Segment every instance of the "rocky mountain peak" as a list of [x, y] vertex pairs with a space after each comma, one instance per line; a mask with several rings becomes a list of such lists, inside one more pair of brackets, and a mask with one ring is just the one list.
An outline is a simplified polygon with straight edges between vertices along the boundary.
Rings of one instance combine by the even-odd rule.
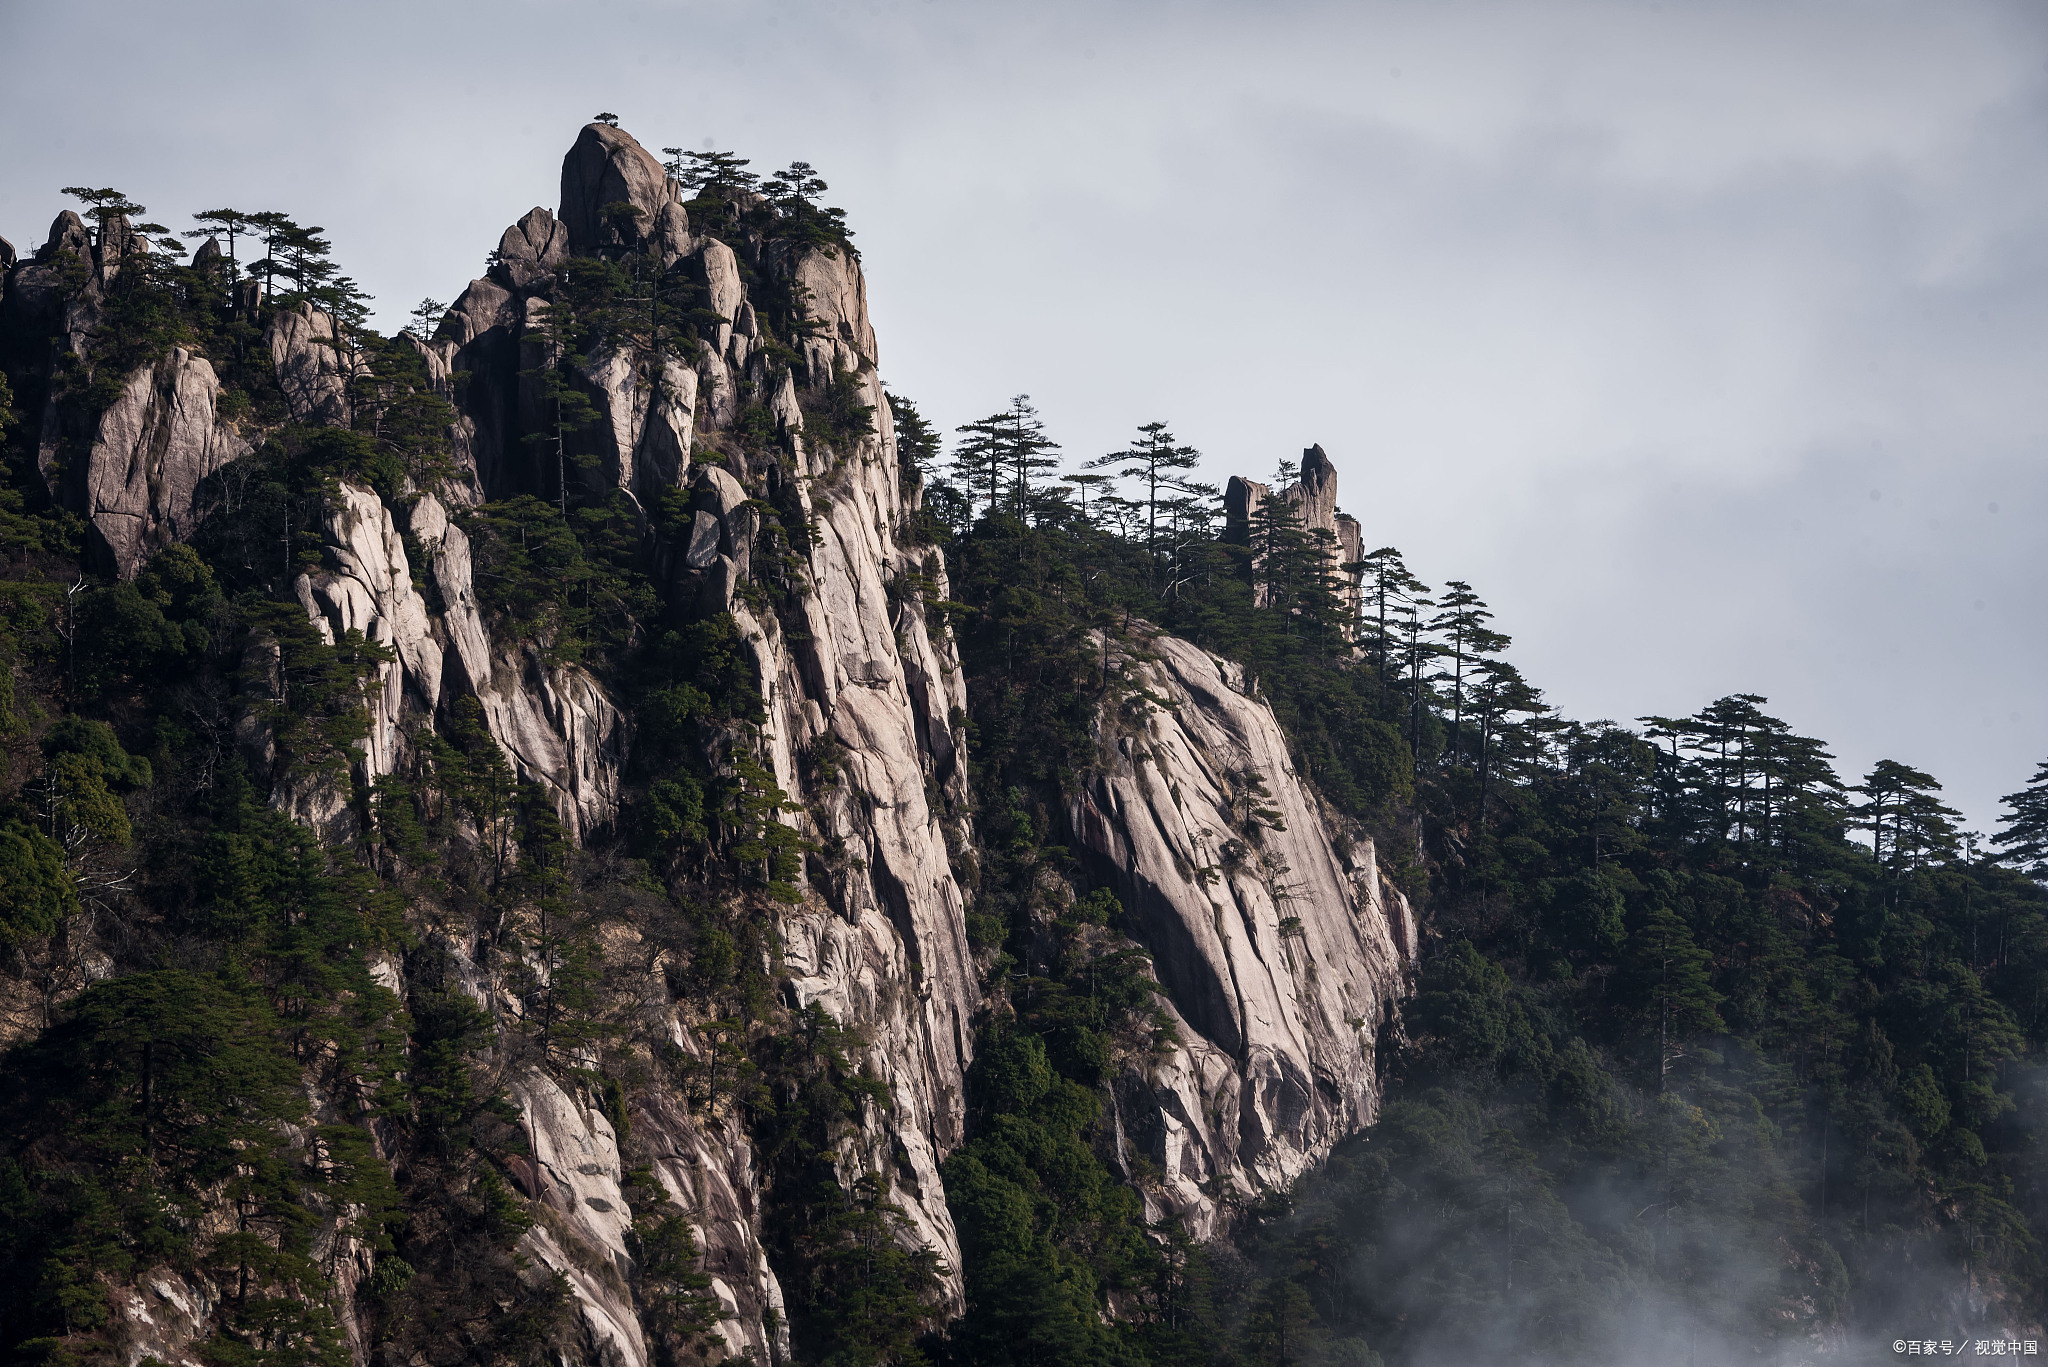
[[[501, 234], [488, 277], [471, 282], [430, 336], [404, 339], [452, 416], [440, 474], [382, 479], [341, 471], [308, 500], [281, 609], [326, 647], [375, 647], [361, 684], [365, 730], [317, 772], [284, 760], [283, 727], [246, 707], [226, 731], [278, 810], [336, 848], [367, 837], [360, 794], [382, 792], [463, 752], [483, 783], [521, 786], [565, 842], [600, 860], [642, 850], [736, 919], [772, 928], [771, 984], [745, 1028], [830, 1027], [868, 1101], [837, 1110], [803, 1179], [886, 1198], [892, 1239], [935, 1256], [932, 1315], [960, 1315], [969, 1296], [945, 1163], [969, 1139], [969, 1072], [983, 1039], [992, 951], [969, 940], [979, 847], [969, 782], [967, 669], [940, 604], [953, 608], [946, 553], [919, 524], [920, 484], [905, 477], [858, 255], [788, 201], [757, 201], [693, 234], [676, 184], [630, 133], [593, 122], [564, 156], [560, 210], [533, 207]], [[1117, 952], [1144, 957], [1147, 1010], [1160, 1024], [1099, 1078], [1119, 1177], [1141, 1189], [1144, 1216], [1216, 1233], [1231, 1203], [1290, 1182], [1371, 1117], [1380, 1096], [1372, 1033], [1403, 989], [1413, 922], [1361, 831], [1340, 832], [1294, 767], [1272, 711], [1240, 667], [1144, 627], [1100, 651], [1162, 711], [1140, 722], [1101, 702], [1096, 753], [1063, 816], [1093, 882], [1129, 908]], [[536, 1215], [519, 1255], [568, 1289], [576, 1342], [560, 1361], [645, 1367], [662, 1358], [627, 1277], [638, 1254], [624, 1206], [636, 1167], [688, 1218], [723, 1353], [791, 1360], [782, 1276], [805, 1267], [764, 1214], [794, 1174], [753, 1151], [743, 1111], [711, 1086], [734, 1040], [666, 946], [660, 901], [603, 923], [606, 963], [635, 1000], [636, 1085], [600, 1106], [581, 1072], [508, 1055], [500, 1082], [525, 1146], [502, 1157], [507, 1180]], [[287, 418], [292, 440], [335, 427], [367, 438], [371, 340], [309, 301], [249, 299], [262, 341], [239, 355], [181, 348], [132, 366], [104, 409], [47, 392], [45, 476], [54, 499], [84, 515], [98, 567], [132, 582], [154, 557], [235, 515], [221, 494]], [[636, 627], [723, 643], [747, 721], [660, 734], [633, 688], [636, 656], [560, 652], [559, 625], [525, 627], [492, 592], [513, 572], [507, 507], [562, 519], [603, 508], [634, 570]], [[61, 317], [78, 355], [97, 345], [89, 319], [133, 233], [111, 218], [98, 245], [80, 215], [62, 213], [36, 263], [8, 271], [3, 315], [44, 343]], [[633, 831], [662, 772], [760, 801], [759, 844], [798, 850], [764, 888], [703, 831], [658, 849]], [[510, 1033], [534, 999], [533, 970], [450, 908], [425, 962]], [[590, 304], [565, 268], [579, 255], [617, 260], [665, 314]], [[492, 805], [450, 823], [502, 876], [527, 857], [506, 842], [513, 820]], [[1317, 447], [1291, 497], [1324, 527], [1334, 515], [1336, 471]], [[249, 636], [240, 677], [284, 690], [283, 633]], [[211, 1330], [205, 1309], [177, 1328], [124, 1320], [166, 1362]], [[402, 999], [435, 988], [395, 961], [378, 980]], [[220, 1289], [196, 1277], [175, 1294], [218, 1307]], [[249, 418], [251, 386], [272, 400], [273, 419]], [[62, 251], [101, 267], [84, 286]]]
[[[1225, 488], [1226, 539], [1240, 545], [1249, 543], [1253, 519], [1264, 502], [1275, 498], [1290, 507], [1302, 530], [1311, 536], [1325, 532], [1331, 536], [1330, 557], [1347, 609], [1347, 619], [1355, 617], [1362, 590], [1360, 572], [1343, 567], [1357, 564], [1363, 556], [1363, 534], [1360, 522], [1337, 507], [1338, 476], [1334, 464], [1320, 444], [1313, 444], [1303, 451], [1295, 482], [1276, 492], [1267, 484], [1233, 475]], [[1263, 605], [1263, 588], [1255, 590], [1255, 598]]]
[[522, 288], [532, 284], [561, 264], [570, 253], [569, 235], [565, 224], [546, 208], [537, 206], [503, 233], [500, 240], [494, 274], [512, 288]]
[[[608, 248], [640, 245], [652, 238], [661, 239], [676, 256], [688, 251], [688, 223], [675, 186], [658, 160], [624, 129], [594, 122], [585, 126], [563, 161], [559, 218], [567, 230], [569, 252], [594, 255]], [[628, 203], [637, 214], [607, 214], [608, 206]]]
[[90, 234], [79, 214], [67, 209], [58, 213], [52, 223], [45, 242], [37, 251], [35, 259], [38, 263], [48, 263], [61, 251], [70, 251], [84, 257], [90, 252]]

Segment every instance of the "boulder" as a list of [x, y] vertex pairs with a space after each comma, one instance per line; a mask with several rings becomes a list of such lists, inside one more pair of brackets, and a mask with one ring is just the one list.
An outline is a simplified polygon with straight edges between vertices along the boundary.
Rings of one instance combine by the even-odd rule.
[[53, 221], [45, 242], [38, 251], [35, 259], [39, 262], [49, 262], [61, 251], [68, 251], [89, 260], [91, 245], [91, 238], [82, 218], [75, 212], [67, 209], [60, 212]]
[[[1363, 555], [1363, 532], [1357, 520], [1337, 509], [1337, 471], [1320, 444], [1304, 449], [1296, 482], [1276, 492], [1268, 485], [1232, 475], [1225, 488], [1225, 540], [1247, 546], [1252, 536], [1252, 522], [1265, 502], [1276, 499], [1290, 507], [1304, 532], [1329, 532], [1334, 538], [1329, 549], [1330, 564], [1344, 608], [1343, 620], [1355, 621], [1362, 601], [1362, 573], [1344, 566], [1358, 563]], [[1264, 606], [1266, 587], [1261, 583], [1254, 588], [1254, 603]]]
[[125, 258], [139, 252], [146, 253], [150, 248], [146, 239], [137, 232], [125, 216], [116, 214], [109, 217], [101, 227], [96, 252], [96, 259], [102, 284], [116, 277]]
[[658, 382], [652, 356], [636, 349], [606, 348], [591, 359], [583, 374], [592, 389], [597, 418], [594, 429], [608, 480], [633, 495], [645, 507], [653, 507], [662, 488], [680, 488], [689, 468], [698, 381], [697, 373], [670, 356], [662, 356]]
[[537, 206], [502, 235], [498, 249], [498, 270], [513, 288], [524, 289], [547, 275], [567, 259], [569, 251], [567, 230], [548, 209]]
[[352, 412], [350, 385], [357, 378], [368, 373], [368, 364], [348, 350], [346, 339], [338, 336], [331, 316], [304, 303], [295, 309], [278, 309], [267, 328], [267, 341], [278, 381], [295, 422], [346, 427]]
[[482, 620], [473, 585], [473, 572], [468, 535], [450, 520], [440, 502], [432, 493], [422, 496], [410, 510], [408, 527], [427, 559], [442, 605], [442, 626], [448, 645], [443, 662], [458, 671], [449, 684], [481, 697], [492, 684], [492, 642]]
[[1337, 475], [1334, 466], [1321, 446], [1316, 443], [1303, 451], [1296, 488], [1298, 492], [1296, 499], [1305, 528], [1334, 531], [1336, 526]]
[[102, 415], [85, 463], [84, 500], [93, 545], [103, 566], [121, 579], [132, 579], [155, 551], [191, 536], [204, 512], [198, 494], [204, 481], [227, 463], [251, 451], [249, 445], [217, 418], [220, 385], [210, 362], [179, 347], [158, 364], [134, 372], [113, 404]]
[[[597, 122], [586, 125], [562, 162], [560, 219], [567, 231], [570, 251], [588, 255], [609, 247], [639, 244], [658, 234], [673, 235], [688, 228], [675, 189], [660, 162], [624, 130]], [[641, 214], [629, 224], [605, 221], [604, 207], [620, 202], [631, 203]]]
[[46, 334], [59, 329], [64, 310], [64, 297], [61, 279], [66, 264], [59, 255], [64, 253], [89, 264], [91, 260], [89, 236], [82, 219], [74, 212], [67, 210], [58, 214], [44, 243], [31, 258], [16, 265], [8, 274], [4, 308], [5, 319], [29, 331]]
[[[746, 302], [744, 289], [736, 256], [728, 245], [714, 238], [705, 238], [699, 256], [708, 290], [710, 309], [731, 325]], [[715, 349], [723, 352], [726, 346], [723, 334]], [[748, 311], [750, 320], [753, 312], [749, 306]]]
[[863, 272], [846, 249], [807, 248], [793, 263], [793, 273], [811, 320], [824, 325], [804, 338], [803, 344], [811, 366], [810, 378], [815, 384], [829, 377], [835, 368], [858, 372], [878, 366], [878, 348], [868, 312]]
[[692, 570], [701, 570], [709, 567], [718, 556], [721, 536], [721, 523], [714, 513], [699, 508], [693, 515], [692, 528], [685, 554], [685, 565]]
[[520, 316], [513, 306], [513, 294], [496, 282], [487, 278], [473, 279], [445, 315], [436, 335], [451, 338], [459, 346], [466, 346], [491, 330], [507, 326]]

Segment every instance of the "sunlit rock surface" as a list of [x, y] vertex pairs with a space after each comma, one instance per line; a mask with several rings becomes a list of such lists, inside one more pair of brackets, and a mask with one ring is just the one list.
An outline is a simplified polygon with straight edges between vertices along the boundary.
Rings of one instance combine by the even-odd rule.
[[1416, 932], [1406, 900], [1380, 876], [1373, 842], [1361, 834], [1332, 839], [1337, 823], [1295, 771], [1271, 709], [1249, 688], [1243, 668], [1163, 633], [1113, 653], [1131, 680], [1162, 702], [1135, 724], [1102, 723], [1102, 768], [1075, 798], [1070, 815], [1077, 838], [1124, 901], [1181, 1025], [1182, 1047], [1127, 1070], [1114, 1083], [1119, 1154], [1142, 1153], [1164, 1172], [1146, 1193], [1158, 1213], [1170, 1208], [1201, 1234], [1215, 1230], [1221, 1196], [1281, 1188], [1374, 1117], [1380, 1095], [1374, 1044], [1403, 990]]

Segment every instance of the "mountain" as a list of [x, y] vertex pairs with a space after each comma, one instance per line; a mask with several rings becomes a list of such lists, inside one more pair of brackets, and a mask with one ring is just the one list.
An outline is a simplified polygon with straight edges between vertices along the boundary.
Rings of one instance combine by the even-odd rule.
[[1339, 505], [1335, 465], [1320, 445], [1218, 491], [1163, 422], [1140, 426], [1128, 449], [1068, 469], [1026, 395], [942, 440], [908, 396], [885, 389], [857, 247], [810, 166], [760, 176], [730, 152], [651, 152], [602, 117], [563, 158], [560, 201], [508, 226], [478, 279], [385, 338], [320, 233], [280, 213], [206, 210], [193, 252], [117, 190], [81, 187], [30, 256], [0, 241], [0, 753], [0, 1346], [26, 1364], [607, 1363], [1285, 1364], [1842, 1361], [1922, 1340], [2037, 1346], [2048, 1301], [2048, 1099], [2038, 1066], [2048, 1027], [2048, 767], [2018, 792], [1996, 841], [1959, 830], [1933, 776], [1888, 759], [1855, 785], [1752, 694], [1626, 725], [1563, 719], [1521, 675], [1472, 584], [1431, 589]]
[[[962, 1252], [940, 1167], [965, 1139], [975, 1042], [991, 1017], [992, 950], [971, 947], [967, 913], [979, 850], [965, 743], [967, 683], [950, 625], [944, 553], [919, 535], [920, 476], [900, 458], [856, 252], [754, 189], [712, 187], [687, 208], [678, 182], [625, 131], [593, 122], [563, 160], [561, 205], [525, 214], [429, 334], [374, 340], [319, 291], [242, 278], [211, 238], [182, 266], [113, 213], [95, 231], [66, 211], [41, 249], [9, 271], [1, 316], [52, 539], [79, 546], [87, 586], [49, 604], [67, 650], [91, 637], [89, 669], [18, 646], [24, 751], [78, 717], [107, 752], [148, 757], [130, 844], [81, 816], [34, 824], [36, 777], [15, 766], [23, 840], [91, 888], [15, 943], [25, 968], [6, 981], [13, 1057], [37, 1068], [89, 983], [220, 982], [292, 1047], [272, 1060], [297, 1072], [274, 1158], [306, 1187], [260, 1272], [221, 1250], [240, 1198], [172, 1163], [145, 1163], [189, 1225], [176, 1257], [97, 1280], [66, 1324], [125, 1356], [185, 1361], [221, 1336], [263, 1345], [245, 1289], [332, 1314], [302, 1335], [367, 1362], [398, 1338], [430, 1359], [469, 1336], [441, 1301], [482, 1285], [451, 1247], [416, 1254], [422, 1187], [443, 1205], [483, 1191], [506, 1208], [498, 1295], [564, 1297], [546, 1341], [588, 1361], [655, 1362], [682, 1340], [646, 1280], [648, 1210], [675, 1221], [708, 1280], [685, 1296], [704, 1341], [778, 1360], [806, 1330], [789, 1279], [819, 1277], [839, 1253], [810, 1246], [827, 1211], [866, 1209], [903, 1250], [926, 1250], [934, 1320], [963, 1312]], [[1415, 939], [1411, 914], [1357, 831], [1339, 841], [1243, 669], [1170, 637], [1118, 636], [1109, 668], [1160, 701], [1152, 717], [1099, 716], [1100, 765], [1072, 802], [1092, 870], [1046, 894], [1070, 905], [1098, 886], [1131, 907], [1103, 934], [1176, 1044], [1117, 1046], [1102, 1068], [1121, 1178], [1149, 1158], [1143, 1214], [1215, 1234], [1221, 1202], [1281, 1189], [1375, 1113], [1374, 1036], [1392, 1016]], [[346, 898], [376, 903], [321, 947], [320, 1003], [294, 999], [291, 936], [238, 936], [208, 907], [265, 905], [297, 930], [294, 891], [224, 892], [209, 862], [223, 839], [262, 840], [352, 872]], [[458, 1143], [419, 1124], [421, 1023], [438, 1013], [466, 1021], [460, 1065], [482, 1111]], [[57, 1115], [134, 1094], [151, 1145], [148, 1044], [141, 1065], [107, 1062], [80, 1096], [39, 1096], [14, 1133], [37, 1156]], [[337, 1131], [395, 1183], [394, 1237], [313, 1180]], [[1248, 781], [1279, 816], [1264, 837], [1232, 808]], [[125, 1130], [93, 1179], [127, 1193]], [[177, 314], [159, 351], [130, 313]], [[784, 1090], [831, 1094], [799, 1124]], [[93, 883], [81, 850], [121, 871]], [[417, 1294], [384, 1292], [402, 1264]], [[224, 773], [242, 789], [223, 819]]]

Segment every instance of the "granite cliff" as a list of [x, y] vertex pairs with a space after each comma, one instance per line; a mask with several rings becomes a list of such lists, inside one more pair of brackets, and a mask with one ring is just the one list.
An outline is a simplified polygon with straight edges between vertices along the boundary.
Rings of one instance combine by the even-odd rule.
[[[481, 511], [518, 498], [567, 507], [569, 482], [613, 498], [676, 621], [729, 623], [744, 690], [759, 703], [744, 725], [697, 729], [707, 780], [767, 792], [765, 849], [793, 851], [788, 877], [727, 892], [762, 927], [776, 1010], [797, 1021], [818, 1008], [856, 1042], [848, 1067], [873, 1086], [826, 1156], [842, 1188], [874, 1183], [901, 1212], [893, 1238], [937, 1252], [942, 1312], [962, 1310], [962, 1254], [940, 1167], [967, 1134], [969, 1082], [989, 963], [968, 941], [976, 831], [970, 795], [965, 671], [939, 605], [950, 598], [943, 554], [911, 533], [921, 485], [899, 450], [859, 261], [849, 244], [692, 219], [676, 180], [625, 131], [594, 122], [564, 158], [560, 204], [520, 216], [429, 337], [405, 336], [423, 382], [451, 406], [447, 466], [429, 481], [344, 473], [327, 483], [288, 588], [320, 641], [375, 647], [362, 697], [368, 725], [341, 771], [285, 772], [273, 723], [245, 714], [234, 737], [256, 772], [276, 775], [270, 802], [339, 847], [370, 839], [373, 792], [420, 769], [474, 716], [515, 779], [543, 796], [569, 843], [597, 857], [623, 849], [644, 775], [635, 676], [561, 652], [545, 634], [511, 629], [480, 564]], [[1141, 1188], [1149, 1219], [1177, 1215], [1202, 1238], [1221, 1232], [1230, 1200], [1284, 1187], [1375, 1115], [1375, 1041], [1392, 1023], [1417, 935], [1407, 903], [1380, 874], [1371, 838], [1325, 805], [1292, 766], [1283, 732], [1241, 666], [1136, 623], [1102, 644], [1104, 660], [1152, 701], [1142, 714], [1099, 717], [1096, 755], [1064, 814], [1091, 881], [1117, 890], [1181, 1044], [1122, 1067], [1104, 1083], [1118, 1171]], [[569, 1291], [577, 1322], [562, 1359], [645, 1365], [658, 1360], [635, 1279], [632, 1192], [651, 1182], [687, 1217], [709, 1286], [711, 1333], [728, 1353], [779, 1362], [792, 1351], [779, 1253], [764, 1218], [773, 1179], [740, 1108], [712, 1087], [700, 1100], [663, 1080], [717, 1067], [729, 1029], [674, 986], [678, 960], [648, 925], [617, 915], [600, 932], [627, 1046], [648, 1064], [609, 1101], [592, 1052], [500, 1058], [498, 1079], [522, 1140], [501, 1166], [532, 1214], [521, 1248]], [[210, 358], [178, 346], [118, 376], [97, 412], [52, 378], [37, 420], [48, 496], [83, 519], [93, 563], [112, 581], [130, 581], [212, 519], [234, 518], [229, 475], [267, 436], [256, 421], [230, 413]], [[10, 265], [0, 316], [17, 335], [49, 339], [44, 374], [95, 356], [101, 302], [134, 245], [122, 219], [93, 232], [67, 212], [32, 259]], [[293, 429], [347, 428], [386, 385], [329, 311], [242, 295]], [[379, 980], [404, 1003], [448, 980], [507, 1031], [535, 1010], [534, 968], [415, 882], [410, 952], [380, 961]], [[189, 1362], [223, 1305], [223, 1286], [197, 1269], [119, 1287], [114, 1335], [128, 1358]], [[591, 323], [596, 345], [572, 354], [562, 339], [586, 272], [601, 268], [682, 300], [688, 329]], [[377, 1358], [356, 1288], [377, 1275], [378, 1254], [329, 1213], [318, 1241], [356, 1360]], [[1355, 560], [1357, 525], [1335, 512], [1335, 473], [1315, 447], [1290, 497]], [[242, 665], [244, 689], [281, 677], [283, 644], [261, 637]], [[1233, 480], [1234, 518], [1271, 491]], [[558, 420], [568, 393], [589, 410], [571, 432]], [[473, 846], [491, 838], [481, 817], [462, 829]], [[348, 1118], [316, 1095], [318, 1119]]]

